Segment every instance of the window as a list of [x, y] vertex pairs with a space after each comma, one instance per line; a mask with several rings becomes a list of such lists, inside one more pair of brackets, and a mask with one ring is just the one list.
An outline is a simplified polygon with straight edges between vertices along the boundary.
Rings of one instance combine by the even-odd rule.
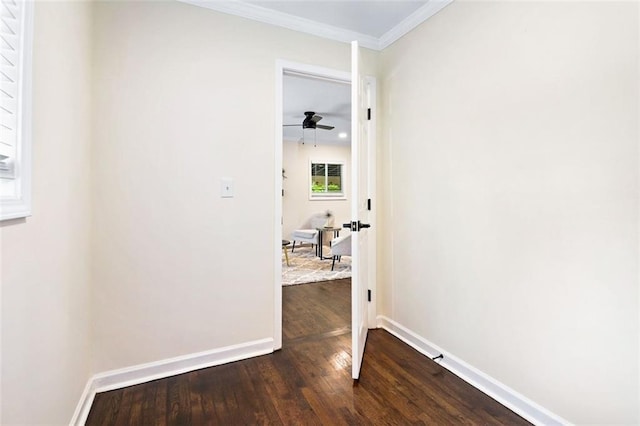
[[310, 198], [345, 198], [344, 183], [344, 164], [339, 162], [318, 162], [312, 161], [310, 165]]
[[1, 107], [0, 112], [0, 220], [29, 216], [31, 212], [31, 195], [30, 180], [31, 172], [30, 145], [30, 134], [31, 118], [30, 114], [31, 94], [31, 54], [33, 2], [21, 0], [1, 0], [0, 11], [0, 77], [1, 81], [0, 90]]

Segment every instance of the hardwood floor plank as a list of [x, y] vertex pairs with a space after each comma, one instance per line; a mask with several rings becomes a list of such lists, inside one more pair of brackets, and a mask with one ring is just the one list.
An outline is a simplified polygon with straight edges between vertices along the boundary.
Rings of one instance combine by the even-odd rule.
[[[117, 417], [123, 392], [115, 392], [106, 392], [99, 394], [99, 403], [94, 402], [92, 406], [86, 423], [98, 426], [106, 426], [115, 424], [115, 420]], [[98, 394], [95, 398], [98, 399]]]
[[132, 397], [131, 404], [131, 408], [129, 413], [129, 417], [128, 424], [132, 426], [140, 426], [145, 424], [142, 421], [142, 413], [144, 401], [144, 395], [146, 388], [142, 387], [133, 387]]
[[154, 387], [155, 389], [155, 395], [154, 399], [149, 401], [149, 407], [147, 411], [149, 417], [153, 417], [154, 420], [148, 424], [154, 424], [158, 426], [167, 426], [167, 407], [166, 403], [167, 399], [167, 380], [157, 380]]
[[189, 390], [188, 375], [178, 375], [167, 379], [167, 414], [168, 418], [167, 421], [168, 425], [181, 425], [190, 424], [191, 416], [191, 400]]
[[157, 425], [158, 423], [156, 417], [156, 411], [154, 408], [156, 396], [159, 390], [159, 386], [146, 386], [142, 388], [141, 399], [139, 403], [139, 415], [140, 421], [136, 424], [143, 425]]
[[129, 387], [124, 389], [122, 395], [117, 412], [117, 415], [114, 420], [116, 425], [128, 425], [133, 398], [133, 394], [135, 391], [134, 387]]
[[527, 425], [526, 421], [388, 333], [382, 330], [370, 330], [365, 352], [360, 381], [351, 380], [350, 279], [330, 282], [283, 287], [283, 349], [272, 354], [200, 370], [123, 389], [97, 394], [86, 425], [233, 425], [238, 424], [299, 425], [355, 425], [408, 424]]

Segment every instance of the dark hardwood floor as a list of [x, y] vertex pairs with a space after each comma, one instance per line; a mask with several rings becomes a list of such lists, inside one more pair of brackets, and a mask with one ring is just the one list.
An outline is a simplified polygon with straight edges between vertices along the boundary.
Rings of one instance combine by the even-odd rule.
[[273, 354], [205, 369], [97, 395], [88, 418], [87, 425], [156, 425], [317, 424], [496, 424], [515, 425], [529, 424], [523, 419], [428, 359], [383, 330], [370, 330], [359, 382], [351, 380], [350, 279], [330, 282], [292, 286], [283, 288], [283, 349]]

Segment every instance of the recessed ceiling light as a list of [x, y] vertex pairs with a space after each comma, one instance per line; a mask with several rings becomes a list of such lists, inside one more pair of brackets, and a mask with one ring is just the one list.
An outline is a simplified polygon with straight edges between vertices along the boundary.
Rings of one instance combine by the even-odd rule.
[[346, 138], [348, 136], [346, 132], [340, 132], [338, 135], [339, 138]]

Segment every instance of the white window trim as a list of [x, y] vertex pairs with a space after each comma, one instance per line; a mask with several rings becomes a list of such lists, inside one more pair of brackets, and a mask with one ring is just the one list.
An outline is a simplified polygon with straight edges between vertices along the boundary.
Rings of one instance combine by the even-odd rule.
[[30, 0], [13, 0], [21, 3], [24, 9], [21, 18], [20, 33], [19, 72], [18, 95], [17, 99], [18, 107], [15, 170], [15, 186], [13, 191], [9, 194], [0, 193], [0, 220], [16, 219], [30, 216], [32, 211], [31, 179], [32, 171], [31, 149], [32, 133], [32, 72], [33, 28], [33, 12], [34, 2]]
[[[347, 193], [346, 164], [344, 161], [323, 160], [314, 159], [310, 159], [307, 170], [308, 176], [308, 183], [307, 185], [309, 193], [309, 200], [347, 200]], [[312, 179], [311, 170], [312, 164], [337, 164], [341, 165], [341, 176], [342, 192], [339, 194], [331, 195], [324, 193], [321, 195], [312, 191]]]

